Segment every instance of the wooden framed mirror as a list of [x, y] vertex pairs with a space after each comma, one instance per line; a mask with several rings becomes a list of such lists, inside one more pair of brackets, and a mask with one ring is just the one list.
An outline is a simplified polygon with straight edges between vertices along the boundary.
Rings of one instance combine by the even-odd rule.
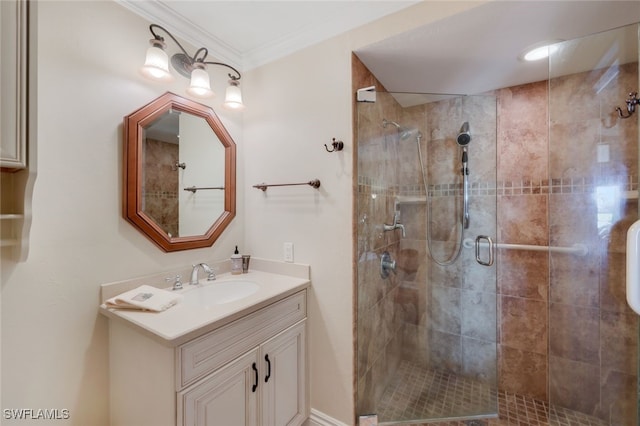
[[167, 252], [207, 247], [211, 246], [234, 218], [236, 210], [236, 145], [218, 117], [210, 107], [168, 92], [124, 118], [123, 216], [159, 247]]

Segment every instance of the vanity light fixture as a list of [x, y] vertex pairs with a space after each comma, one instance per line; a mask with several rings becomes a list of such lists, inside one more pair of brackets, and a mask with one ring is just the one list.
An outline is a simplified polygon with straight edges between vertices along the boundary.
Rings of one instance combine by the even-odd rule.
[[190, 85], [186, 90], [189, 95], [199, 98], [209, 98], [216, 95], [211, 89], [209, 73], [205, 70], [207, 65], [217, 65], [226, 67], [232, 70], [235, 74], [229, 73], [229, 86], [226, 91], [224, 104], [225, 108], [239, 110], [244, 108], [239, 82], [241, 75], [239, 71], [230, 65], [220, 62], [205, 61], [209, 51], [203, 47], [199, 48], [192, 57], [171, 33], [166, 29], [156, 24], [151, 24], [149, 29], [153, 37], [150, 41], [150, 46], [147, 50], [145, 62], [140, 72], [146, 77], [152, 80], [164, 82], [173, 81], [173, 76], [169, 70], [169, 58], [165, 50], [166, 46], [165, 41], [156, 31], [161, 30], [173, 40], [181, 51], [171, 56], [171, 65], [179, 74], [190, 79]]

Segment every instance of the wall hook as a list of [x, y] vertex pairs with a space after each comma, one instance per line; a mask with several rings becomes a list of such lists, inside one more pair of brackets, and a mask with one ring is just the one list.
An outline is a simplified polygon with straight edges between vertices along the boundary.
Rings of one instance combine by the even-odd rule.
[[336, 139], [334, 138], [332, 138], [332, 143], [333, 149], [331, 150], [329, 150], [327, 144], [324, 144], [326, 151], [329, 152], [339, 151], [343, 150], [344, 146], [344, 143], [341, 141], [336, 141]]
[[184, 170], [186, 169], [186, 163], [177, 161], [173, 164], [172, 169], [173, 171], [177, 171], [179, 167], [180, 168]]
[[628, 101], [626, 100], [628, 115], [623, 115], [622, 109], [619, 107], [615, 108], [620, 118], [626, 119], [631, 117], [635, 111], [635, 106], [640, 104], [640, 99], [637, 98], [638, 92], [630, 92]]

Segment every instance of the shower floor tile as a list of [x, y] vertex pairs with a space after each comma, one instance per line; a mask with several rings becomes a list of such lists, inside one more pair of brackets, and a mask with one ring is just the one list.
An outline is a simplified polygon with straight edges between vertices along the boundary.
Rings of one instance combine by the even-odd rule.
[[396, 375], [383, 394], [378, 405], [378, 418], [380, 423], [393, 421], [398, 422], [418, 418], [436, 418], [454, 415], [460, 417], [475, 415], [491, 415], [497, 400], [499, 417], [490, 419], [441, 422], [430, 422], [429, 426], [586, 426], [608, 426], [607, 422], [594, 417], [519, 395], [498, 391], [478, 382], [442, 371], [425, 369], [411, 363], [403, 361], [397, 371]]

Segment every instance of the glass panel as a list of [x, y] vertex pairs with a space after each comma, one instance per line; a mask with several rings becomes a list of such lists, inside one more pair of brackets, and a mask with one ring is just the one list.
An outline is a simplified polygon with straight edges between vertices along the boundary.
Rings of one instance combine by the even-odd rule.
[[549, 173], [552, 185], [549, 197], [549, 240], [551, 245], [568, 246], [578, 243], [588, 246], [588, 254], [582, 257], [556, 253], [550, 253], [549, 332], [549, 401], [557, 418], [550, 418], [550, 424], [558, 424], [572, 412], [579, 412], [587, 424], [637, 424], [638, 316], [626, 305], [625, 280], [625, 242], [627, 229], [638, 217], [638, 114], [626, 119], [620, 117], [615, 109], [620, 106], [627, 115], [625, 102], [630, 92], [638, 92], [638, 26], [634, 25], [558, 44], [559, 50], [550, 57], [549, 101]]
[[[442, 96], [377, 92], [376, 103], [359, 103], [357, 111], [358, 175], [357, 216], [358, 271], [357, 276], [357, 414], [376, 413], [380, 423], [398, 424], [433, 420], [493, 416], [497, 413], [496, 318], [496, 266], [481, 266], [476, 262], [473, 243], [478, 235], [496, 236], [496, 102], [495, 96]], [[469, 228], [463, 230], [463, 148], [456, 143], [466, 121], [471, 140], [467, 145]], [[389, 254], [387, 274], [380, 267], [385, 251]], [[471, 240], [471, 247], [464, 247], [462, 238]], [[482, 256], [487, 258], [488, 248], [482, 247]]]

